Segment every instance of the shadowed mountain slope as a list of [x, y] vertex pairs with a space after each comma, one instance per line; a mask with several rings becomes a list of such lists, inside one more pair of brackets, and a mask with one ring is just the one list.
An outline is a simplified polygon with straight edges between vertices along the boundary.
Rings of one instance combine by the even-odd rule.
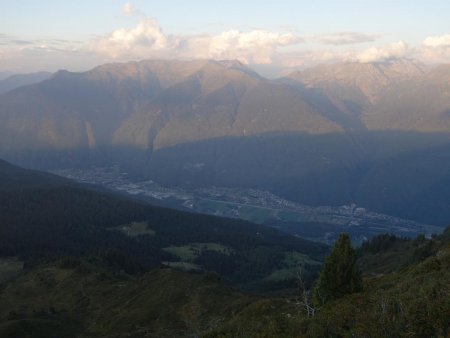
[[38, 83], [49, 78], [53, 74], [48, 72], [36, 72], [38, 73], [12, 75], [4, 79], [0, 80], [0, 94], [7, 92], [20, 87], [33, 84]]
[[[206, 270], [216, 271], [229, 283], [245, 287], [259, 289], [277, 287], [282, 284], [291, 283], [294, 277], [278, 280], [266, 278], [279, 269], [295, 269], [302, 266], [309, 277], [317, 271], [328, 246], [298, 238], [268, 227], [237, 220], [203, 215], [156, 207], [93, 187], [78, 184], [56, 176], [23, 169], [1, 162], [0, 169], [0, 256], [17, 256], [29, 262], [44, 260], [48, 257], [63, 255], [79, 255], [102, 252], [118, 251], [120, 260], [136, 262], [130, 266], [136, 271], [157, 267], [162, 264], [182, 269], [199, 271]], [[298, 255], [293, 265], [284, 263], [290, 254]]]

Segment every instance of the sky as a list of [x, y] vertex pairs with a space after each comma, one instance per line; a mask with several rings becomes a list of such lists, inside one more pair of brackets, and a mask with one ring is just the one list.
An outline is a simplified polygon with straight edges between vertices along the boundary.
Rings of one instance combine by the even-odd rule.
[[84, 71], [103, 63], [157, 58], [162, 59], [236, 59], [266, 73], [276, 73], [286, 69], [301, 69], [321, 63], [342, 62], [381, 62], [401, 58], [412, 58], [428, 64], [450, 63], [450, 1], [429, 0], [425, 1], [389, 1], [385, 0], [371, 1], [298, 0], [258, 1], [230, 0], [226, 1], [136, 0], [132, 1], [106, 0], [0, 0], [0, 73], [24, 73], [44, 70], [51, 71], [66, 69], [73, 71]]

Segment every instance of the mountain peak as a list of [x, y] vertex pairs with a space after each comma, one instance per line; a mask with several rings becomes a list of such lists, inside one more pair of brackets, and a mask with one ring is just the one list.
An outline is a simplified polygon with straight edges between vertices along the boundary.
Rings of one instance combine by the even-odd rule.
[[310, 79], [320, 79], [325, 81], [336, 80], [353, 79], [369, 75], [372, 72], [377, 72], [389, 78], [394, 78], [397, 76], [413, 77], [425, 74], [423, 65], [415, 60], [407, 59], [397, 59], [395, 60], [391, 60], [375, 62], [369, 62], [365, 63], [361, 62], [344, 62], [328, 64], [321, 64], [302, 71], [296, 71], [290, 74], [289, 77], [302, 77]]
[[388, 87], [389, 85], [424, 75], [424, 67], [415, 61], [407, 59], [399, 59], [380, 62], [365, 63], [359, 62], [348, 62], [329, 64], [323, 64], [301, 71], [292, 72], [288, 77], [304, 84], [305, 86], [313, 88], [322, 86], [335, 88], [340, 87], [340, 91], [357, 90], [371, 103], [375, 102], [382, 90]]
[[222, 60], [214, 61], [212, 62], [216, 62], [228, 68], [240, 68], [247, 67], [240, 61], [235, 59], [232, 59], [228, 60]]

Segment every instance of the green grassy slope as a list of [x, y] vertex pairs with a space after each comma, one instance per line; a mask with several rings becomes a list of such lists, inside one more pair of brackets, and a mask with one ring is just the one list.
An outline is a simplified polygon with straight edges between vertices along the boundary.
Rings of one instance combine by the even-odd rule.
[[[378, 273], [368, 264], [365, 270], [364, 290], [318, 307], [315, 316], [309, 317], [296, 302], [298, 295], [292, 294], [276, 298], [245, 295], [222, 286], [215, 274], [195, 274], [178, 272], [168, 268], [153, 270], [141, 276], [134, 276], [108, 269], [95, 257], [80, 260], [65, 259], [28, 270], [0, 288], [0, 336], [15, 337], [181, 337], [229, 338], [292, 337], [448, 337], [450, 330], [450, 237], [448, 229], [444, 234], [431, 240], [420, 238], [414, 241], [395, 239], [385, 237], [366, 246], [359, 262], [364, 265], [370, 260], [380, 259], [385, 274]], [[401, 258], [395, 260], [393, 253], [407, 257], [406, 261]], [[386, 262], [382, 257], [390, 257]]]
[[388, 274], [366, 278], [364, 292], [352, 295], [328, 304], [319, 311], [317, 316], [306, 322], [303, 331], [304, 336], [320, 337], [448, 337], [450, 330], [450, 247], [448, 241], [435, 240], [431, 242], [426, 242], [416, 245], [412, 251], [399, 252], [398, 255], [405, 255], [420, 261], [402, 268], [398, 268]]
[[[294, 314], [296, 310], [279, 300], [260, 300], [255, 297], [246, 296], [222, 286], [214, 275], [197, 275], [178, 272], [171, 269], [162, 269], [154, 270], [140, 277], [135, 277], [124, 274], [114, 274], [100, 266], [84, 261], [69, 265], [62, 262], [40, 266], [23, 274], [7, 287], [0, 290], [0, 336], [17, 337], [166, 337], [184, 337], [201, 336], [214, 332], [234, 319], [245, 315], [261, 313], [281, 307]], [[260, 324], [260, 318], [254, 317], [250, 323], [262, 331], [285, 333], [284, 322], [272, 315], [266, 322]]]

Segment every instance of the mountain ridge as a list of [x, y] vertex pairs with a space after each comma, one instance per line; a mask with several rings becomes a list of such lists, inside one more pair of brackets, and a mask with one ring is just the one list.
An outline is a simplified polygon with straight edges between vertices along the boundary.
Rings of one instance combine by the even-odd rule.
[[0, 80], [0, 94], [25, 86], [41, 82], [51, 77], [53, 73], [42, 71], [34, 73], [26, 74], [21, 74], [11, 75], [5, 78]]
[[[263, 188], [298, 202], [315, 205], [339, 205], [356, 203], [375, 211], [407, 218], [418, 217], [416, 211], [407, 205], [422, 205], [431, 191], [439, 191], [435, 198], [447, 199], [447, 190], [436, 188], [448, 179], [441, 173], [433, 177], [434, 168], [442, 166], [443, 173], [447, 171], [446, 148], [450, 146], [450, 86], [448, 66], [429, 70], [411, 60], [374, 64], [352, 63], [321, 66], [305, 71], [303, 75], [271, 80], [261, 77], [240, 62], [199, 60], [189, 61], [148, 60], [123, 64], [107, 64], [83, 73], [59, 72], [41, 83], [19, 88], [0, 96], [0, 156], [13, 162], [34, 168], [46, 169], [118, 164], [131, 175], [140, 179], [161, 179], [183, 185], [222, 184], [241, 184], [248, 188]], [[410, 177], [412, 183], [400, 188], [384, 172], [388, 166], [403, 183], [402, 177]], [[383, 191], [394, 191], [393, 203], [378, 203], [374, 196], [384, 196]], [[420, 157], [425, 148], [434, 154], [424, 166], [420, 162]], [[436, 222], [428, 202], [429, 208], [421, 222]], [[448, 211], [440, 210], [439, 226], [444, 221]], [[420, 163], [420, 171], [412, 168], [410, 163]], [[401, 203], [401, 195], [412, 203]], [[236, 161], [250, 164], [245, 168]], [[231, 182], [223, 178], [229, 175]]]

